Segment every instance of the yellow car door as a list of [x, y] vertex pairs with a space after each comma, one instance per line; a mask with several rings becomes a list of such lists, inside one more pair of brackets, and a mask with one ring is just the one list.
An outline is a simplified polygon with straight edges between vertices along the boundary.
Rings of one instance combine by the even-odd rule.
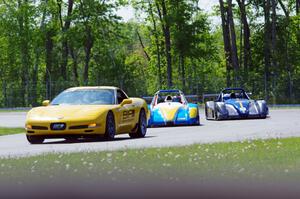
[[135, 113], [134, 105], [132, 104], [132, 100], [128, 99], [128, 98], [121, 90], [117, 90], [117, 102], [120, 106], [117, 112], [118, 112], [118, 115], [117, 115], [119, 123], [118, 126], [118, 132], [121, 133], [127, 133], [131, 131], [133, 122], [134, 121]]

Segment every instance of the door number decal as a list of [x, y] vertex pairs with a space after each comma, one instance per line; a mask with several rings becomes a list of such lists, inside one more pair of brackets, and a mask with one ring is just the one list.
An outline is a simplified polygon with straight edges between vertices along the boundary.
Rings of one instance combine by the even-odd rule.
[[132, 119], [135, 115], [135, 111], [134, 110], [130, 110], [128, 111], [124, 111], [123, 114], [123, 120], [125, 120]]

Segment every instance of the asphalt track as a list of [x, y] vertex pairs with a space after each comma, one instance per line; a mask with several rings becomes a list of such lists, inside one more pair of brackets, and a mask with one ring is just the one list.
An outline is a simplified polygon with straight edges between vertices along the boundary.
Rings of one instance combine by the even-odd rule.
[[[201, 116], [201, 126], [183, 127], [152, 128], [148, 129], [146, 138], [140, 139], [130, 139], [128, 135], [123, 135], [117, 136], [115, 141], [99, 141], [95, 142], [90, 140], [74, 142], [67, 142], [63, 140], [46, 140], [44, 144], [38, 145], [30, 145], [27, 141], [24, 134], [4, 136], [0, 136], [0, 157], [9, 157], [32, 156], [47, 153], [59, 152], [106, 151], [155, 147], [181, 146], [199, 143], [234, 142], [239, 141], [257, 139], [283, 138], [288, 137], [300, 137], [300, 109], [272, 109], [270, 112], [270, 117], [266, 119], [246, 120], [214, 121], [209, 121], [205, 120], [203, 111], [200, 112]], [[3, 111], [0, 115], [0, 126], [13, 127], [23, 127], [26, 113], [22, 112], [17, 112], [5, 113]]]

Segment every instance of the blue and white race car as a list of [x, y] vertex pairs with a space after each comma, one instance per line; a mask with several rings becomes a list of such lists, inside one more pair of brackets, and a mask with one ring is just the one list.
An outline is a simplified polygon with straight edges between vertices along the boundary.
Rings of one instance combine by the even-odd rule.
[[200, 123], [199, 113], [197, 104], [188, 103], [182, 91], [178, 90], [161, 90], [156, 92], [149, 107], [150, 113], [150, 118], [148, 122], [148, 127], [159, 126], [163, 126], [184, 125], [199, 125]]
[[244, 89], [240, 88], [227, 88], [222, 91], [219, 95], [217, 101], [209, 101], [205, 103], [205, 107], [206, 119], [211, 120], [235, 119], [252, 118], [260, 118], [264, 119], [269, 115], [269, 110], [267, 104], [265, 100], [251, 100], [247, 93], [246, 93]]

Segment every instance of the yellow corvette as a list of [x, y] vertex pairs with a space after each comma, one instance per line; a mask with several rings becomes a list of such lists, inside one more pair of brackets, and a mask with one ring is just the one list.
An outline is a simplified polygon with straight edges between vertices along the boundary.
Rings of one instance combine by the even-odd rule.
[[52, 102], [47, 100], [43, 102], [43, 106], [31, 109], [27, 115], [25, 127], [27, 140], [32, 144], [38, 144], [43, 143], [45, 139], [58, 138], [72, 139], [90, 137], [99, 138], [104, 136], [108, 139], [114, 139], [115, 135], [127, 133], [133, 138], [140, 138], [146, 136], [147, 126], [147, 121], [150, 115], [146, 103], [143, 99], [135, 98], [129, 98], [121, 89], [114, 87], [77, 87], [68, 89], [59, 94]]

